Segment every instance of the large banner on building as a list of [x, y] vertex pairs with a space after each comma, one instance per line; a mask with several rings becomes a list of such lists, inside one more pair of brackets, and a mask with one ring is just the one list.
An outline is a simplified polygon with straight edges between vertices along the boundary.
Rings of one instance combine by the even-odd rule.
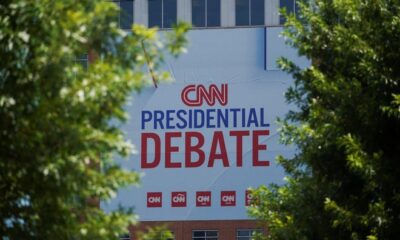
[[282, 84], [278, 82], [256, 82], [234, 83], [175, 84], [163, 85], [156, 89], [148, 89], [135, 97], [134, 104], [128, 108], [132, 118], [124, 129], [139, 152], [126, 163], [129, 168], [143, 173], [141, 186], [121, 191], [118, 201], [125, 206], [134, 206], [141, 220], [174, 220], [247, 219], [246, 208], [252, 199], [248, 187], [256, 187], [273, 182], [277, 183], [282, 182], [283, 175], [282, 170], [276, 164], [275, 159], [278, 154], [291, 155], [293, 150], [278, 143], [279, 138], [275, 121], [277, 116], [283, 116], [287, 110], [282, 94]]
[[272, 183], [282, 183], [284, 175], [282, 168], [275, 163], [278, 155], [290, 156], [294, 155], [294, 148], [279, 144], [279, 135], [276, 121], [277, 117], [283, 117], [289, 110], [289, 105], [285, 102], [284, 93], [291, 84], [290, 76], [279, 71], [264, 71], [265, 62], [264, 47], [266, 34], [264, 28], [247, 28], [245, 29], [230, 29], [191, 31], [189, 35], [190, 43], [187, 55], [183, 55], [177, 60], [170, 60], [165, 66], [175, 80], [170, 84], [161, 84], [158, 88], [150, 87], [133, 96], [133, 101], [126, 107], [131, 119], [122, 128], [129, 139], [136, 147], [138, 153], [131, 156], [128, 161], [120, 161], [125, 168], [143, 173], [141, 186], [121, 190], [114, 202], [101, 204], [104, 209], [115, 208], [119, 205], [133, 206], [141, 221], [249, 219], [246, 208], [251, 200], [251, 194], [248, 189]]

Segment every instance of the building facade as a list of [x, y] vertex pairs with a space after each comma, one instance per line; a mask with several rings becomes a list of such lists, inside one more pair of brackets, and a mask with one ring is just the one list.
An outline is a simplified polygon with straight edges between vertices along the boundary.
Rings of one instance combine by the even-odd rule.
[[150, 27], [157, 26], [161, 28], [170, 28], [172, 24], [178, 21], [184, 21], [192, 24], [194, 28], [223, 28], [253, 26], [281, 26], [285, 21], [280, 12], [280, 8], [285, 8], [288, 13], [296, 13], [298, 7], [295, 0], [123, 0], [117, 1], [113, 0], [122, 10], [120, 18], [120, 24], [122, 29], [130, 29], [132, 23], [141, 24]]
[[235, 240], [252, 239], [254, 233], [267, 233], [267, 229], [248, 216], [247, 208], [251, 203], [251, 189], [263, 185], [283, 182], [284, 172], [274, 161], [279, 154], [290, 158], [295, 152], [295, 147], [280, 145], [277, 118], [282, 118], [292, 107], [285, 102], [284, 93], [292, 83], [291, 76], [279, 70], [275, 61], [281, 56], [287, 57], [302, 67], [307, 66], [308, 62], [298, 56], [295, 50], [285, 45], [285, 39], [280, 35], [285, 20], [279, 13], [280, 7], [285, 7], [288, 12], [296, 13], [295, 0], [137, 0], [133, 1], [112, 1], [121, 7], [120, 27], [127, 30], [132, 23], [168, 30], [174, 23], [181, 20], [191, 23], [193, 27], [188, 34], [189, 44], [186, 52], [177, 59], [167, 56], [163, 69], [170, 73], [174, 82], [161, 84], [156, 88], [146, 88], [140, 94], [133, 93], [133, 101], [127, 108], [131, 118], [122, 128], [139, 152], [130, 157], [128, 161], [119, 160], [124, 167], [143, 173], [141, 187], [133, 187], [120, 191], [115, 201], [101, 204], [105, 210], [123, 206], [133, 206], [139, 217], [140, 225], [130, 227], [130, 234], [122, 239], [136, 239], [136, 233], [152, 226], [163, 224], [172, 232], [175, 240]]

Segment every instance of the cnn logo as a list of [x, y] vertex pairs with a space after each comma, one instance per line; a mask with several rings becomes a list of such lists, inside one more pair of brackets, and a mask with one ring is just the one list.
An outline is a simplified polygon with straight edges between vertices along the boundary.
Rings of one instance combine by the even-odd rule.
[[196, 85], [192, 84], [187, 86], [182, 90], [181, 94], [181, 98], [184, 104], [191, 107], [203, 105], [204, 101], [210, 106], [214, 106], [217, 100], [221, 106], [225, 106], [228, 102], [228, 84], [221, 84], [221, 86], [219, 89], [215, 84], [211, 84], [208, 89], [203, 85]]
[[221, 206], [235, 206], [236, 204], [236, 192], [234, 191], [222, 191], [221, 194]]
[[196, 206], [199, 207], [207, 207], [211, 206], [211, 192], [207, 191], [205, 192], [196, 192]]
[[147, 207], [149, 208], [158, 207], [162, 207], [162, 193], [160, 192], [148, 192], [147, 195]]
[[186, 207], [187, 203], [187, 201], [186, 192], [172, 192], [171, 195], [171, 206], [174, 207]]

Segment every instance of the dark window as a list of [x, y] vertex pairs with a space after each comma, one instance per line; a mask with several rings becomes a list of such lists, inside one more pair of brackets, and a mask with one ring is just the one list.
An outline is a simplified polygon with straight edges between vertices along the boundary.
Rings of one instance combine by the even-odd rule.
[[264, 25], [264, 0], [251, 0], [251, 8], [250, 12], [251, 18], [251, 25]]
[[220, 0], [206, 0], [207, 4], [207, 14], [206, 12], [207, 17], [207, 21], [206, 25], [210, 27], [213, 26], [220, 26]]
[[149, 0], [148, 3], [148, 13], [149, 21], [148, 23], [149, 27], [159, 26], [160, 28], [162, 25], [162, 0]]
[[130, 234], [125, 234], [121, 235], [119, 239], [122, 240], [130, 240], [131, 238], [130, 239]]
[[134, 3], [134, 1], [132, 0], [127, 0], [123, 1], [120, 1], [121, 12], [120, 15], [120, 27], [123, 29], [130, 29], [132, 25], [133, 21]]
[[196, 231], [192, 231], [192, 240], [218, 240], [218, 231], [212, 230], [194, 230]]
[[192, 0], [192, 22], [193, 26], [198, 27], [207, 27], [220, 26], [220, 0]]
[[236, 0], [236, 24], [237, 26], [250, 25], [250, 4], [250, 0]]
[[161, 28], [171, 28], [177, 21], [177, 0], [149, 0], [148, 3], [148, 16], [149, 21], [148, 23], [149, 27], [152, 27], [157, 26]]
[[205, 27], [206, 25], [206, 9], [205, 11], [206, 5], [206, 0], [192, 0], [192, 22], [193, 26], [198, 27]]
[[119, 24], [120, 28], [125, 29], [130, 29], [132, 24], [133, 24], [133, 19], [134, 5], [134, 1], [132, 0], [122, 0], [118, 1], [116, 0], [111, 1], [114, 2], [118, 7], [119, 5], [121, 12], [120, 10], [119, 19]]
[[[295, 5], [295, 0], [280, 0], [280, 8], [286, 9], [286, 12], [289, 14], [293, 14], [295, 11], [296, 6]], [[286, 22], [286, 18], [281, 14], [280, 15], [280, 24], [282, 25]]]
[[256, 238], [255, 239], [256, 234], [258, 234], [262, 233], [262, 230], [256, 229], [240, 229], [242, 230], [237, 230], [236, 239], [237, 240], [255, 240]]
[[238, 26], [259, 25], [264, 25], [264, 0], [236, 0], [236, 25]]
[[163, 0], [163, 13], [164, 11], [163, 18], [163, 28], [171, 28], [177, 21], [177, 1], [175, 0]]

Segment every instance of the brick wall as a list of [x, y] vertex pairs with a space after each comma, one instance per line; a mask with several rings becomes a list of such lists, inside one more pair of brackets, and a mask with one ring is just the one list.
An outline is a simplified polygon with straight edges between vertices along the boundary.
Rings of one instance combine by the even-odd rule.
[[236, 233], [238, 229], [262, 229], [265, 234], [267, 229], [261, 225], [261, 224], [254, 220], [222, 220], [218, 221], [174, 221], [152, 222], [142, 222], [137, 225], [130, 228], [130, 232], [133, 237], [132, 239], [136, 239], [136, 233], [140, 231], [141, 232], [145, 232], [149, 227], [153, 227], [158, 225], [162, 225], [167, 226], [168, 229], [173, 232], [175, 236], [175, 240], [192, 240], [192, 230], [217, 230], [219, 234], [219, 240], [236, 240]]

